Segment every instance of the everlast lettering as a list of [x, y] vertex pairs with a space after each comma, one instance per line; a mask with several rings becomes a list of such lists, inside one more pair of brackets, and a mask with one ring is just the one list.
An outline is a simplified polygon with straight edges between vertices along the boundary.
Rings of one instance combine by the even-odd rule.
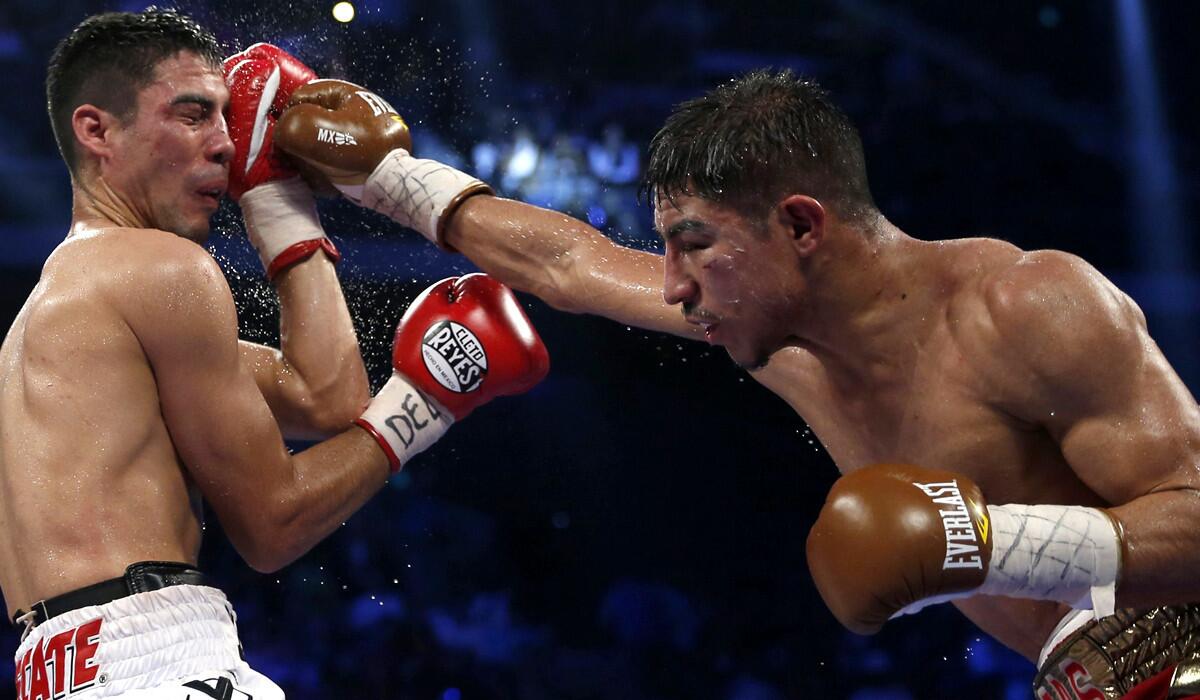
[[22, 657], [17, 665], [15, 678], [17, 700], [50, 700], [93, 686], [99, 673], [99, 667], [94, 658], [98, 649], [102, 619], [98, 618], [75, 628], [65, 630], [37, 644]]
[[939, 513], [942, 519], [947, 545], [943, 569], [970, 568], [982, 569], [983, 565], [980, 553], [978, 537], [967, 505], [956, 481], [929, 483], [927, 484], [913, 483], [935, 502], [940, 505]]

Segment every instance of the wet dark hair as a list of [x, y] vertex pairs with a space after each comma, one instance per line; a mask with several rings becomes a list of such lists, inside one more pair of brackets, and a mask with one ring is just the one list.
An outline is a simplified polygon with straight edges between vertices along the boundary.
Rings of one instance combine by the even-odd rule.
[[46, 82], [47, 109], [59, 150], [70, 171], [75, 174], [79, 164], [71, 121], [75, 109], [81, 104], [92, 104], [125, 120], [134, 113], [139, 91], [152, 82], [157, 64], [183, 51], [191, 51], [219, 68], [223, 50], [213, 35], [190, 18], [176, 11], [151, 7], [138, 13], [111, 12], [89, 16], [57, 45], [49, 61]]
[[843, 112], [832, 103], [827, 92], [810, 79], [795, 76], [789, 69], [777, 73], [762, 69], [723, 84], [700, 97], [679, 104], [650, 143], [648, 164], [639, 195], [653, 203], [660, 195], [671, 201], [680, 194], [696, 196], [732, 206], [748, 217], [762, 217], [782, 198], [793, 193], [810, 195], [845, 219], [855, 219], [877, 211], [867, 180], [863, 150], [858, 132]]

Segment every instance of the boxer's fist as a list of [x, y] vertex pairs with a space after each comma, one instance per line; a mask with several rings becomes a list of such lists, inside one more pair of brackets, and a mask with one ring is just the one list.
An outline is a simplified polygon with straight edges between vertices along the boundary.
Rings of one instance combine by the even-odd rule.
[[356, 423], [372, 435], [387, 455], [393, 472], [440, 437], [454, 420], [466, 417], [473, 409], [497, 396], [517, 394], [532, 388], [547, 374], [549, 363], [547, 350], [510, 290], [489, 276], [477, 273], [438, 282], [419, 295], [398, 324], [393, 350], [394, 374]]
[[972, 481], [960, 474], [905, 465], [882, 464], [866, 467], [842, 477], [834, 484], [806, 542], [810, 573], [827, 606], [844, 626], [859, 634], [875, 634], [892, 615], [910, 606], [962, 596], [983, 584], [990, 562], [992, 549], [988, 511], [979, 489]]
[[235, 154], [231, 163], [229, 193], [236, 202], [243, 193], [264, 182], [292, 177], [297, 174], [274, 153], [273, 139], [277, 121], [296, 89], [315, 79], [316, 74], [293, 56], [270, 44], [258, 43], [225, 59], [223, 66], [226, 83], [230, 91], [230, 101], [228, 121], [230, 136], [235, 146]]
[[485, 274], [475, 273], [456, 278], [449, 278], [430, 287], [415, 300], [398, 325], [393, 352], [394, 368], [442, 405], [457, 419], [462, 419], [477, 407], [497, 396], [523, 393], [545, 377], [549, 367], [547, 350], [513, 294], [506, 286]]
[[377, 95], [355, 84], [334, 80], [321, 80], [297, 90], [280, 121], [276, 139], [279, 148], [289, 154], [305, 174], [305, 179], [317, 189], [326, 181], [354, 202], [379, 212], [403, 225], [419, 232], [431, 241], [444, 246], [444, 224], [459, 205], [470, 196], [493, 192], [489, 186], [475, 178], [436, 161], [414, 158], [409, 152], [412, 146], [408, 128], [392, 107]]
[[352, 83], [339, 80], [326, 79], [312, 82], [294, 92], [278, 123], [276, 142], [279, 148], [320, 173], [335, 185], [362, 185], [387, 153], [397, 148], [410, 151], [412, 147], [408, 126], [390, 105], [378, 95]]

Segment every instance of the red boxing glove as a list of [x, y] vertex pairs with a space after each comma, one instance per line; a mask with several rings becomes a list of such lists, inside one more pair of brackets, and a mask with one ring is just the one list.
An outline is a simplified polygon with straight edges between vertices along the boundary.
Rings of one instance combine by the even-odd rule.
[[389, 458], [394, 471], [415, 454], [435, 442], [454, 420], [465, 418], [473, 409], [497, 396], [523, 393], [538, 383], [548, 373], [549, 361], [547, 350], [510, 289], [487, 275], [476, 273], [457, 278], [448, 278], [433, 285], [414, 301], [397, 327], [393, 352], [394, 374], [357, 423], [377, 439]]
[[294, 177], [297, 173], [282, 162], [274, 152], [273, 139], [275, 125], [295, 90], [317, 78], [316, 73], [282, 49], [266, 43], [258, 43], [225, 59], [223, 66], [226, 83], [231, 93], [228, 120], [230, 136], [235, 145], [228, 190], [231, 197], [237, 202], [243, 193], [264, 182]]
[[274, 279], [280, 272], [322, 250], [336, 263], [340, 255], [321, 227], [311, 192], [275, 152], [274, 137], [277, 120], [298, 88], [316, 79], [316, 74], [293, 56], [270, 44], [258, 43], [224, 60], [225, 79], [231, 93], [228, 122], [235, 153], [231, 164], [228, 192], [241, 205], [251, 243], [259, 253], [269, 279]]
[[416, 299], [398, 325], [393, 354], [394, 368], [407, 376], [460, 421], [477, 407], [498, 396], [522, 393], [537, 384], [549, 370], [548, 351], [509, 288], [485, 274], [475, 273], [458, 278], [449, 278], [432, 286]]

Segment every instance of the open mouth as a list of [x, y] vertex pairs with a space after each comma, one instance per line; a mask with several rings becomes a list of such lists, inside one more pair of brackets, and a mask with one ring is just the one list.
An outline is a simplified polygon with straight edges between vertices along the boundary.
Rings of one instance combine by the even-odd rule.
[[685, 319], [688, 323], [699, 326], [704, 330], [706, 340], [711, 343], [714, 342], [713, 338], [719, 326], [718, 322], [700, 317], [691, 317]]
[[220, 199], [224, 192], [223, 188], [215, 187], [217, 188], [204, 188], [197, 191], [197, 194], [210, 205], [215, 208], [219, 205]]

